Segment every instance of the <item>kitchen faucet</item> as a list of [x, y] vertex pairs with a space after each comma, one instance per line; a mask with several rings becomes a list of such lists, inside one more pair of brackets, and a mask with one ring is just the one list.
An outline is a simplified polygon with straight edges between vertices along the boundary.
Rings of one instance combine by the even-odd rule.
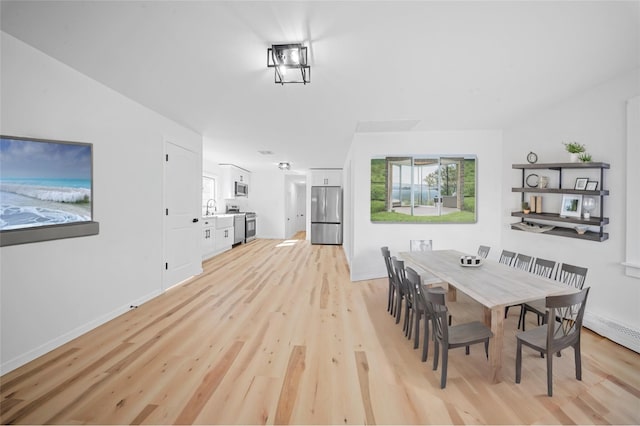
[[214, 215], [217, 210], [216, 203], [215, 199], [209, 199], [207, 202], [205, 216], [207, 216], [211, 213], [209, 213], [210, 202], [214, 201], [213, 202], [213, 214], [214, 212]]

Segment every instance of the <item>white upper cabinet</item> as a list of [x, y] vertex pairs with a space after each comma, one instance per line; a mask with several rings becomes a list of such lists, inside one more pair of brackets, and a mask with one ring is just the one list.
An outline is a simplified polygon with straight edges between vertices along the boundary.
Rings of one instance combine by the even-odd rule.
[[342, 169], [316, 169], [311, 171], [311, 186], [342, 186]]

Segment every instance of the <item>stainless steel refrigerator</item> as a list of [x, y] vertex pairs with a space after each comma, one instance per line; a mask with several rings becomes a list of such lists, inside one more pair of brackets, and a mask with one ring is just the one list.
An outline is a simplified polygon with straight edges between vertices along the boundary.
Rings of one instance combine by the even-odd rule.
[[311, 244], [342, 244], [342, 188], [335, 186], [313, 186], [311, 189]]

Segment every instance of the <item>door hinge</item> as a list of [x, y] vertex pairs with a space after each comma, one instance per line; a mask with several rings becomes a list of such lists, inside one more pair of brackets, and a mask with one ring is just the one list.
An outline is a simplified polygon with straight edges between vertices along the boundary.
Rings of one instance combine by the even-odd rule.
[[167, 217], [169, 213], [168, 212], [168, 208], [166, 208], [165, 210], [165, 214]]
[[167, 163], [169, 159], [169, 155], [167, 153], [166, 156], [165, 160]]
[[165, 265], [165, 270], [168, 270], [168, 262], [166, 262]]

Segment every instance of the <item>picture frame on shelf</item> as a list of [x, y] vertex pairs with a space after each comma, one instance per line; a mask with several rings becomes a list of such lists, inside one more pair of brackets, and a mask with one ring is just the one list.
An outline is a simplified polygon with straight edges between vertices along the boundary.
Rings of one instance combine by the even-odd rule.
[[564, 194], [563, 197], [561, 206], [560, 217], [566, 218], [569, 217], [574, 217], [581, 218], [582, 200], [582, 195]]
[[598, 186], [598, 182], [596, 181], [588, 181], [585, 189], [588, 191], [596, 191]]
[[588, 178], [576, 178], [574, 189], [577, 190], [586, 190], [587, 185], [588, 181]]

